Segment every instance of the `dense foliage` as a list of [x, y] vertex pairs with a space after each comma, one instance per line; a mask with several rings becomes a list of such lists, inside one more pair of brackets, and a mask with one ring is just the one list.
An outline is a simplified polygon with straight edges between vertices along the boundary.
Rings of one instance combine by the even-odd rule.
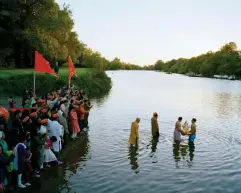
[[230, 42], [221, 47], [217, 52], [208, 52], [204, 54], [188, 59], [182, 58], [175, 60], [174, 59], [167, 62], [163, 62], [162, 60], [158, 60], [154, 65], [150, 66], [145, 66], [144, 69], [149, 70], [157, 70], [167, 72], [177, 73], [184, 74], [190, 73], [204, 76], [209, 77], [213, 77], [213, 75], [234, 75], [237, 77], [241, 77], [241, 61], [240, 52], [237, 48], [237, 46], [234, 42]]
[[[98, 52], [93, 51], [82, 42], [79, 41], [77, 33], [73, 31], [74, 23], [69, 6], [65, 5], [60, 9], [59, 5], [53, 0], [0, 0], [0, 35], [1, 39], [0, 50], [0, 68], [24, 68], [33, 67], [34, 55], [34, 50], [39, 51], [51, 64], [53, 68], [57, 61], [61, 66], [66, 63], [69, 54], [77, 67], [95, 68], [100, 70], [122, 68], [125, 64], [116, 59], [109, 61]], [[133, 65], [126, 64], [126, 69], [132, 69]]]
[[111, 61], [110, 61], [106, 67], [107, 70], [140, 70], [143, 68], [140, 66], [128, 63], [123, 62], [118, 58], [116, 58], [114, 59]]

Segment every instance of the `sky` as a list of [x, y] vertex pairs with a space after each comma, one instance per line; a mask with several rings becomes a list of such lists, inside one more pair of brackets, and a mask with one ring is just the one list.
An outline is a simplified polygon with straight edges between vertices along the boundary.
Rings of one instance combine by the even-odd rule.
[[112, 60], [113, 58], [117, 57], [126, 62], [139, 65], [148, 65], [153, 64], [159, 59], [166, 61], [182, 57], [187, 58], [211, 51], [217, 50], [224, 44], [232, 41], [237, 43], [238, 47], [241, 45], [241, 0], [57, 0], [61, 8], [64, 3], [69, 4], [72, 11], [75, 24], [74, 30], [77, 31], [80, 40], [86, 44], [92, 49], [99, 52], [108, 59]]

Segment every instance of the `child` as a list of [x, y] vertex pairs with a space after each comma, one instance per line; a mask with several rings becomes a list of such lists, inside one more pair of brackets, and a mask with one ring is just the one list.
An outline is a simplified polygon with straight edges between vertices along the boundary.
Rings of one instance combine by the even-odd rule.
[[187, 121], [186, 120], [183, 126], [183, 131], [187, 136], [189, 132], [189, 126]]
[[21, 135], [19, 139], [19, 143], [17, 145], [14, 149], [16, 152], [15, 156], [16, 155], [14, 159], [14, 168], [17, 172], [17, 186], [20, 188], [26, 188], [26, 186], [30, 186], [31, 185], [28, 181], [28, 179], [26, 179], [26, 183], [24, 186], [22, 183], [22, 174], [28, 172], [28, 169], [30, 169], [26, 167], [26, 163], [28, 162], [32, 155], [28, 150], [27, 152], [26, 141], [26, 136]]
[[53, 143], [50, 139], [46, 139], [48, 140], [45, 143], [44, 158], [44, 162], [46, 165], [46, 167], [50, 167], [50, 165], [51, 163], [57, 165], [59, 165], [63, 162], [59, 162], [56, 157], [54, 153], [53, 153], [51, 149]]
[[14, 103], [15, 105], [15, 101], [14, 101], [12, 96], [10, 96], [8, 100], [9, 104], [9, 108], [15, 108]]

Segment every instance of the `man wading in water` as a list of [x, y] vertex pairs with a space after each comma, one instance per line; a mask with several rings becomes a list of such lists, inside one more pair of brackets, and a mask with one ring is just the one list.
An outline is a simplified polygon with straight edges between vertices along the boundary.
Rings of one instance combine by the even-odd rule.
[[194, 118], [192, 119], [191, 130], [189, 136], [189, 144], [192, 145], [194, 144], [194, 141], [196, 137], [196, 119]]
[[181, 135], [185, 135], [186, 134], [182, 131], [181, 127], [182, 117], [179, 117], [178, 120], [175, 125], [174, 136], [174, 142], [176, 143], [180, 143], [182, 139], [181, 140]]
[[157, 119], [158, 118], [158, 114], [156, 113], [157, 112], [153, 113], [153, 116], [151, 120], [152, 132], [152, 136], [155, 138], [159, 137], [159, 127]]
[[135, 122], [132, 122], [131, 127], [131, 131], [129, 140], [129, 144], [132, 146], [136, 146], [138, 145], [139, 131], [139, 127], [140, 119], [138, 118], [137, 117]]

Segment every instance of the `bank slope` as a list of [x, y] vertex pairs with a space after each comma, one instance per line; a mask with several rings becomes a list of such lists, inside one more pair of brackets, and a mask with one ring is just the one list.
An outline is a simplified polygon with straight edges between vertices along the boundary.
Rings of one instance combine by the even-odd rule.
[[[97, 72], [93, 70], [89, 69], [76, 69], [77, 73], [77, 77], [73, 77], [71, 83], [77, 87], [82, 89], [90, 96], [96, 96], [96, 95], [108, 93], [111, 88], [111, 79], [107, 76], [105, 72]], [[21, 70], [0, 70], [0, 92], [2, 96], [9, 95], [22, 95], [24, 89], [28, 89], [33, 88], [33, 70], [28, 70], [25, 69]], [[59, 79], [56, 80], [56, 78], [50, 75], [41, 73], [36, 73], [36, 95], [42, 95], [46, 93], [54, 90], [59, 87], [67, 86], [68, 72], [66, 69], [60, 69], [59, 75]]]

